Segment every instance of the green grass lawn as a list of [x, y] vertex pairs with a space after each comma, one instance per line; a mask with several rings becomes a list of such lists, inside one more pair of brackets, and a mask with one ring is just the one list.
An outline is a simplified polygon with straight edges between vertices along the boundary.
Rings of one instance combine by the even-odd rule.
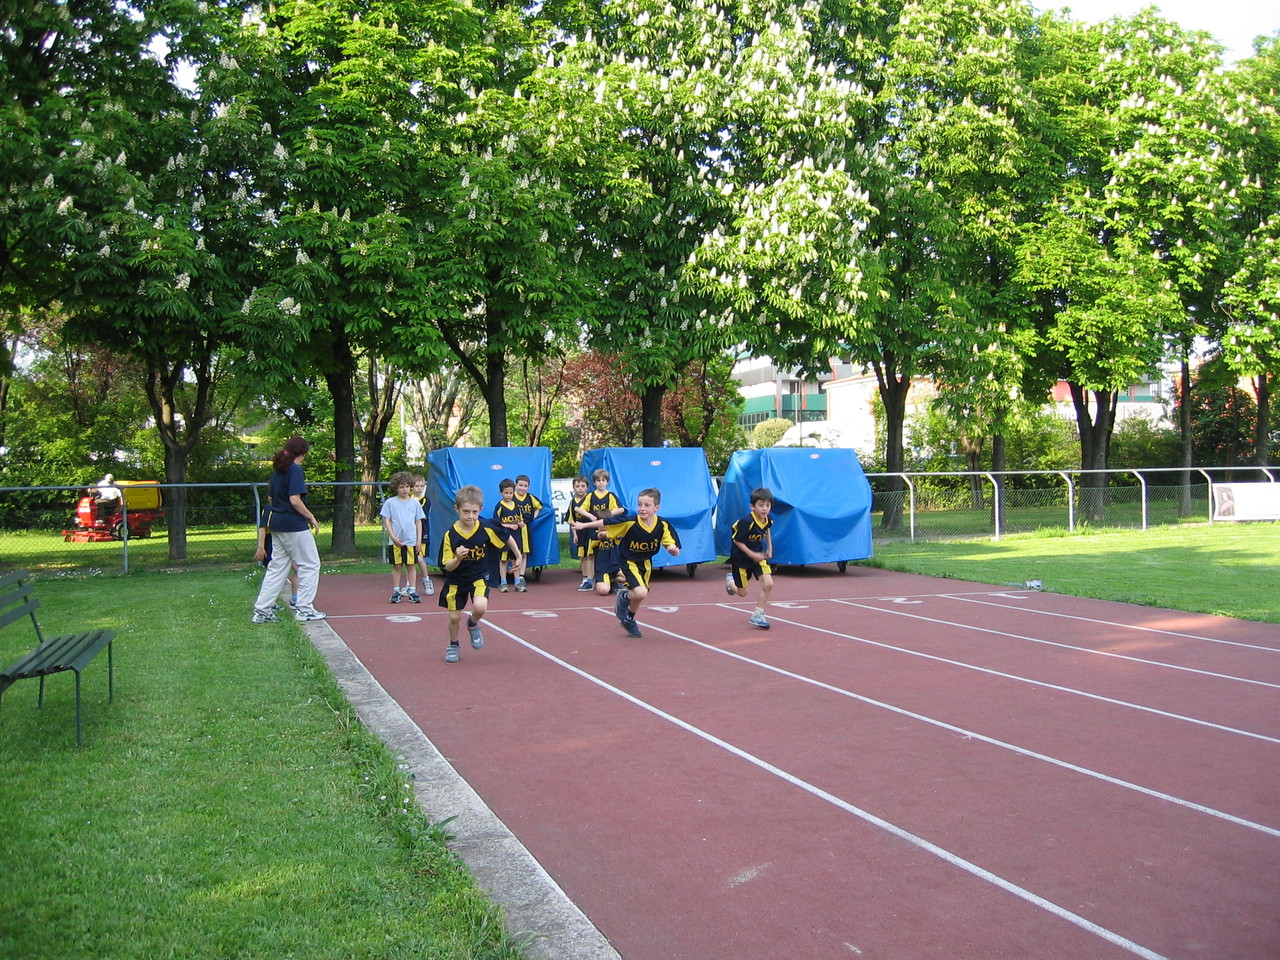
[[976, 540], [876, 544], [873, 564], [889, 569], [1005, 585], [1039, 579], [1046, 590], [1066, 594], [1280, 623], [1280, 523], [1219, 523], [1135, 531], [1107, 531], [1075, 535], [1038, 533], [1007, 536], [998, 541]]
[[[292, 621], [253, 627], [248, 619], [257, 579], [247, 580], [243, 569], [116, 577], [43, 576], [37, 583], [46, 635], [101, 625], [116, 626], [116, 701], [108, 703], [105, 655], [85, 670], [85, 749], [75, 749], [73, 674], [49, 678], [44, 709], [36, 710], [37, 680], [23, 681], [5, 691], [0, 719], [0, 848], [6, 868], [0, 875], [0, 956], [40, 958], [386, 958], [517, 958], [520, 952], [503, 931], [497, 911], [443, 844], [446, 827], [429, 823], [413, 801], [412, 786], [392, 756], [362, 728], [321, 659]], [[0, 657], [8, 663], [33, 644], [24, 623], [0, 631]]]

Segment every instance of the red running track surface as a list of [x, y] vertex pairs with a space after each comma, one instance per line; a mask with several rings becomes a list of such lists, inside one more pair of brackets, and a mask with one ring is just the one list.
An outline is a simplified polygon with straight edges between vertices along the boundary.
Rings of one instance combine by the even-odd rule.
[[779, 574], [766, 632], [745, 623], [755, 603], [726, 597], [720, 568], [705, 566], [691, 579], [679, 567], [658, 575], [638, 618], [644, 638], [628, 639], [612, 612], [612, 599], [576, 592], [577, 576], [551, 570], [525, 594], [493, 594], [481, 652], [464, 643], [460, 664], [444, 664], [445, 614], [435, 603], [386, 605], [386, 576], [326, 576], [320, 593], [330, 626], [627, 960], [823, 960], [827, 958], [1091, 960], [1128, 957], [1275, 960], [1280, 956], [1280, 626], [867, 569], [805, 568]]

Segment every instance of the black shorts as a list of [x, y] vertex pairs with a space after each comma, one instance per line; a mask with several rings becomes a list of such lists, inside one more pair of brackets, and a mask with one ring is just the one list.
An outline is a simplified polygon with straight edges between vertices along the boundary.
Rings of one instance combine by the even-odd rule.
[[453, 611], [459, 611], [464, 610], [468, 602], [476, 598], [487, 598], [489, 591], [489, 586], [484, 576], [473, 581], [455, 581], [447, 577], [438, 593], [438, 606]]
[[394, 565], [402, 565], [411, 566], [416, 563], [419, 551], [417, 545], [402, 545], [388, 544], [387, 549], [387, 563]]

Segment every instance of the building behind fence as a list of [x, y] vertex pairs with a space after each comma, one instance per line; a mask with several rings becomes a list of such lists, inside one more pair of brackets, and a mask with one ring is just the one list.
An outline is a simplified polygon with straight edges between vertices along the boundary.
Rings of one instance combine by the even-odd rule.
[[[1248, 482], [1280, 483], [1277, 469], [1254, 466], [1092, 471], [1046, 471], [867, 474], [872, 486], [875, 542], [994, 537], [1044, 530], [1072, 532], [1105, 528], [1143, 529], [1192, 522], [1213, 522], [1214, 485]], [[219, 565], [253, 567], [257, 519], [266, 496], [265, 483], [186, 484], [187, 557], [179, 562], [169, 559], [167, 516], [162, 516], [150, 527], [149, 536], [86, 542], [68, 538], [84, 488], [64, 486], [0, 488], [0, 569], [24, 568], [48, 571], [99, 571], [110, 573]], [[323, 526], [318, 542], [324, 559], [331, 564], [351, 559], [332, 555], [327, 527], [332, 523], [336, 484], [309, 484], [309, 505]], [[377, 561], [385, 544], [380, 522], [356, 526], [357, 559]], [[375, 498], [380, 501], [387, 491], [375, 483]], [[169, 485], [157, 484], [164, 500]], [[356, 502], [361, 484], [351, 484]], [[563, 514], [564, 504], [554, 503], [551, 508]]]

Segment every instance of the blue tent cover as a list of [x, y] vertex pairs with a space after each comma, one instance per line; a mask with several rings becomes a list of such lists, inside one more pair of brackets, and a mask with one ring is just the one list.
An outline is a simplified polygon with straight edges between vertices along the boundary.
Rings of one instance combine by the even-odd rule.
[[681, 554], [674, 558], [663, 548], [653, 559], [653, 567], [658, 568], [673, 565], [713, 562], [717, 559], [712, 520], [716, 499], [705, 453], [701, 448], [670, 447], [636, 448], [615, 448], [588, 450], [582, 459], [582, 474], [590, 479], [595, 469], [604, 468], [610, 472], [610, 487], [628, 513], [634, 513], [638, 492], [649, 487], [657, 488], [662, 496], [658, 514], [673, 526], [681, 541]]
[[750, 511], [750, 492], [757, 487], [768, 487], [774, 496], [772, 540], [774, 565], [798, 565], [859, 560], [872, 557], [871, 490], [854, 449], [801, 447], [735, 451], [719, 490], [715, 528], [717, 550], [726, 556], [731, 548], [732, 525]]
[[429, 472], [427, 493], [430, 500], [428, 558], [438, 559], [442, 535], [457, 519], [454, 501], [458, 490], [465, 485], [475, 485], [483, 491], [484, 501], [481, 517], [490, 518], [500, 498], [499, 483], [503, 478], [515, 479], [521, 473], [530, 477], [530, 491], [546, 508], [530, 524], [529, 567], [553, 566], [560, 563], [560, 549], [551, 489], [551, 451], [546, 447], [466, 448], [450, 447], [433, 450], [428, 455]]

